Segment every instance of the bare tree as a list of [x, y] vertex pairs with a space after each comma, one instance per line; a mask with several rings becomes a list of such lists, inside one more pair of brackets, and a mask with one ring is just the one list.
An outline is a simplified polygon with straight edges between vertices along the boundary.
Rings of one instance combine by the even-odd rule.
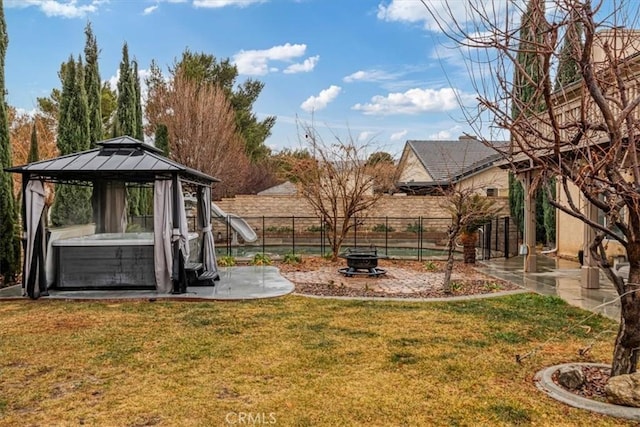
[[288, 176], [298, 185], [301, 195], [306, 199], [326, 225], [333, 259], [337, 260], [343, 242], [349, 231], [355, 226], [354, 218], [366, 216], [368, 210], [382, 197], [382, 193], [373, 191], [377, 180], [386, 170], [383, 163], [377, 164], [367, 164], [371, 141], [359, 144], [350, 136], [344, 140], [336, 135], [332, 144], [326, 143], [312, 125], [302, 124], [301, 128], [309, 156], [286, 156], [280, 160], [289, 164], [285, 169]]
[[[621, 320], [613, 354], [612, 375], [636, 372], [640, 346], [640, 246], [640, 162], [638, 158], [640, 131], [638, 112], [640, 93], [638, 89], [640, 39], [638, 31], [631, 30], [637, 23], [637, 4], [623, 0], [612, 2], [604, 13], [598, 14], [604, 3], [593, 3], [589, 0], [533, 1], [535, 25], [529, 26], [535, 35], [525, 38], [521, 33], [521, 2], [511, 1], [469, 0], [467, 13], [474, 18], [464, 22], [464, 14], [452, 12], [454, 6], [460, 6], [457, 1], [429, 3], [425, 0], [424, 4], [433, 19], [466, 57], [467, 68], [478, 95], [479, 109], [466, 109], [467, 118], [479, 135], [487, 120], [510, 133], [512, 144], [507, 150], [497, 148], [514, 171], [529, 180], [529, 198], [535, 189], [557, 177], [561, 198], [549, 202], [557, 209], [580, 220], [591, 229], [587, 256], [602, 269], [614, 284], [621, 300]], [[629, 277], [626, 282], [614, 273], [605, 250], [604, 238], [619, 242], [625, 249], [630, 266]], [[580, 79], [555, 89], [553, 84], [564, 41], [572, 47], [563, 51], [577, 64]], [[519, 63], [518, 56], [523, 50], [539, 59], [538, 66], [528, 68]], [[526, 98], [516, 96], [524, 83], [536, 82], [533, 93]], [[577, 24], [583, 29], [583, 35], [575, 38]], [[515, 71], [521, 78], [513, 78]], [[599, 222], [598, 214], [605, 219]]]
[[168, 130], [170, 145], [170, 156], [177, 161], [218, 178], [223, 181], [214, 187], [214, 192], [217, 197], [235, 194], [242, 188], [249, 169], [249, 160], [244, 151], [244, 144], [236, 128], [235, 113], [224, 90], [217, 85], [199, 82], [177, 73], [170, 82], [159, 79], [154, 82], [146, 114], [150, 124], [165, 124]]

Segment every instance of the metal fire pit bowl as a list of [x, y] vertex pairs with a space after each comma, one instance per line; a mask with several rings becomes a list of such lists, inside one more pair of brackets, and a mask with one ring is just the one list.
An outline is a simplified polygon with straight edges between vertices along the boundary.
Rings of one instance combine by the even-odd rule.
[[386, 270], [378, 267], [378, 260], [382, 258], [386, 258], [386, 256], [377, 254], [377, 248], [350, 248], [340, 255], [338, 256], [347, 260], [347, 267], [338, 269], [338, 271], [347, 277], [360, 276], [379, 277], [381, 275], [386, 274]]

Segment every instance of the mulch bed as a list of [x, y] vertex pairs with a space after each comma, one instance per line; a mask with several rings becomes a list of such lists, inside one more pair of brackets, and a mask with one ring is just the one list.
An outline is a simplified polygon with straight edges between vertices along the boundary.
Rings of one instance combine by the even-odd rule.
[[558, 372], [556, 372], [552, 375], [552, 379], [556, 385], [572, 393], [585, 398], [603, 402], [607, 402], [604, 388], [610, 376], [610, 367], [586, 366], [580, 366], [585, 376], [585, 383], [580, 389], [568, 389], [562, 386], [557, 380]]
[[[480, 272], [472, 265], [464, 264], [458, 261], [454, 265], [453, 273], [456, 278], [452, 280], [453, 286], [452, 293], [445, 293], [440, 286], [409, 293], [405, 292], [398, 292], [378, 291], [367, 286], [345, 286], [344, 282], [355, 283], [363, 278], [346, 278], [334, 283], [295, 283], [297, 293], [322, 296], [401, 298], [409, 299], [422, 298], [437, 298], [486, 294], [509, 290], [516, 290], [521, 288], [509, 282], [491, 277]], [[384, 259], [379, 261], [379, 266], [386, 269], [390, 267], [423, 273], [427, 279], [429, 274], [441, 276], [445, 269], [445, 261], [429, 261], [393, 260]], [[335, 262], [319, 257], [305, 256], [299, 264], [277, 263], [277, 267], [284, 273], [313, 271], [329, 267], [336, 270], [345, 266], [344, 260], [339, 260]]]

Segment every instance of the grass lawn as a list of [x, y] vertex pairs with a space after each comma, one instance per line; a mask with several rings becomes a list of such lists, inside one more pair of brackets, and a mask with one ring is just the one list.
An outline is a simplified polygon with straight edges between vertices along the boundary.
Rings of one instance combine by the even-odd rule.
[[[581, 323], [590, 313], [569, 306], [559, 299], [528, 294], [456, 303], [368, 302], [311, 299], [297, 296], [250, 302], [100, 302], [26, 301], [0, 303], [0, 425], [75, 425], [140, 426], [147, 425], [188, 426], [253, 425], [316, 426], [520, 425], [625, 425], [624, 421], [574, 409], [549, 398], [535, 388], [531, 377], [544, 366], [569, 361], [609, 361], [616, 323], [596, 315]], [[594, 344], [586, 357], [578, 357], [578, 349]], [[520, 365], [515, 355], [529, 354]]]

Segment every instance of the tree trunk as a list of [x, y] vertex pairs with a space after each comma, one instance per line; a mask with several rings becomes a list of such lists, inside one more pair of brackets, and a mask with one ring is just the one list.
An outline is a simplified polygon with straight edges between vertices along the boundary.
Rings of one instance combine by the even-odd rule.
[[463, 232], [461, 235], [461, 241], [463, 245], [463, 259], [465, 264], [475, 264], [476, 260], [476, 254], [475, 247], [478, 239], [477, 232]]
[[620, 299], [621, 309], [621, 313], [620, 324], [614, 347], [611, 376], [634, 373], [636, 370], [640, 348], [640, 293], [638, 292], [640, 289], [640, 255], [640, 249], [639, 245], [630, 244], [627, 249], [627, 254], [630, 264], [629, 278], [623, 289], [623, 292]]
[[[629, 307], [628, 304], [622, 303], [622, 312], [620, 324], [614, 347], [611, 376], [634, 373], [636, 370], [640, 346], [640, 326], [638, 322], [640, 314], [640, 299], [634, 297], [633, 307]], [[631, 316], [635, 317], [630, 319]]]

